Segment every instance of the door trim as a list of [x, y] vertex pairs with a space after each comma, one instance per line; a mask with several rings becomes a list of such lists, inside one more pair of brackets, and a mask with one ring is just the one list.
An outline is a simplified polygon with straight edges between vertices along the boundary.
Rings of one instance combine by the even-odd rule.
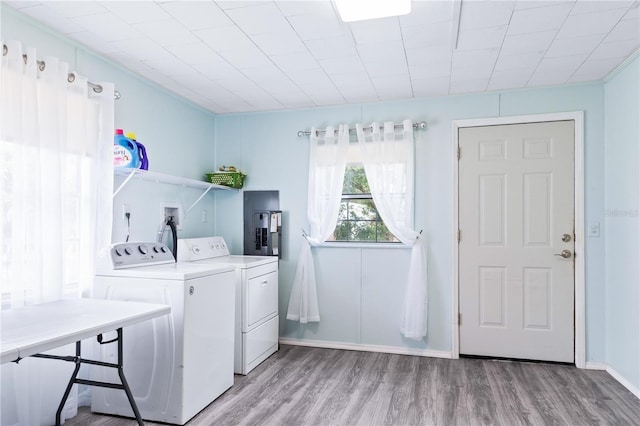
[[574, 363], [579, 368], [586, 368], [585, 302], [585, 247], [584, 214], [584, 112], [580, 111], [530, 115], [458, 120], [453, 120], [451, 129], [452, 139], [452, 166], [453, 202], [452, 234], [453, 250], [452, 323], [452, 359], [459, 359], [459, 275], [458, 214], [458, 182], [459, 164], [457, 156], [458, 141], [458, 129], [468, 127], [476, 127], [494, 125], [519, 124], [574, 120], [574, 191], [575, 251], [574, 316], [575, 326]]

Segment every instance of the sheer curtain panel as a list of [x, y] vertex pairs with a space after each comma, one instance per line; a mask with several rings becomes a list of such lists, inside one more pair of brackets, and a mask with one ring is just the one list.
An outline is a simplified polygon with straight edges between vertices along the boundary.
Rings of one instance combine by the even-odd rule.
[[311, 128], [308, 194], [308, 211], [309, 233], [302, 242], [296, 270], [290, 295], [286, 319], [303, 323], [320, 321], [315, 274], [311, 246], [323, 243], [331, 234], [336, 226], [342, 192], [349, 138], [349, 125], [340, 125], [337, 131], [334, 127], [327, 127], [323, 137], [318, 136], [315, 128]]
[[[114, 88], [111, 83], [99, 83], [103, 89], [99, 94], [88, 87], [86, 79], [76, 74], [69, 78], [69, 65], [53, 57], [38, 58], [35, 49], [23, 49], [21, 42], [5, 42], [8, 49], [2, 59], [0, 97], [0, 242], [0, 276], [2, 291], [2, 309], [9, 309], [66, 298], [78, 298], [90, 291], [94, 273], [94, 260], [98, 249], [110, 243], [112, 214], [113, 166]], [[18, 364], [7, 364], [2, 367], [2, 424], [38, 425], [53, 423], [56, 409], [73, 366], [50, 360], [24, 359]], [[71, 397], [62, 415], [67, 418], [77, 411], [77, 399]]]
[[389, 230], [403, 243], [412, 247], [408, 278], [405, 290], [405, 299], [400, 331], [405, 337], [421, 341], [426, 335], [427, 317], [427, 250], [420, 233], [413, 230], [414, 168], [414, 153], [413, 126], [411, 120], [403, 120], [402, 132], [397, 132], [393, 122], [385, 122], [383, 128], [377, 123], [372, 123], [370, 132], [364, 132], [362, 124], [357, 124], [356, 128], [361, 155], [373, 200], [382, 219]]

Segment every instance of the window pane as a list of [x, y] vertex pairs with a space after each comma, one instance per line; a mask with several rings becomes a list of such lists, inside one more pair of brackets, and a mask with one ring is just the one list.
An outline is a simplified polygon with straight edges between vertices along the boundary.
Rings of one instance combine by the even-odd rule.
[[343, 194], [366, 194], [370, 193], [369, 186], [366, 177], [363, 165], [361, 164], [348, 164], [345, 170], [345, 173], [343, 189]]
[[352, 224], [351, 240], [355, 241], [374, 242], [376, 241], [376, 221], [353, 221]]
[[349, 207], [348, 210], [348, 220], [377, 220], [377, 212], [372, 199], [353, 199], [348, 202]]

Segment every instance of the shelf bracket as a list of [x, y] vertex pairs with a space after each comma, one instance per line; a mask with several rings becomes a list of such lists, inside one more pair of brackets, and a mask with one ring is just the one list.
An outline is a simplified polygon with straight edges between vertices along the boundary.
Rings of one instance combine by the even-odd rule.
[[127, 184], [133, 177], [136, 173], [136, 171], [137, 170], [133, 169], [132, 170], [128, 175], [126, 178], [114, 192], [112, 197], [115, 198], [115, 197]]
[[184, 216], [186, 216], [195, 206], [195, 205], [199, 203], [213, 187], [214, 186], [209, 186], [211, 187], [208, 187], [192, 205], [185, 211]]

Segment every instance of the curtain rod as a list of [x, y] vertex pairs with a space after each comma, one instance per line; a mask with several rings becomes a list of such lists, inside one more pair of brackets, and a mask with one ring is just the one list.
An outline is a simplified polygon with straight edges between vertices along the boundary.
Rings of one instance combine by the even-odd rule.
[[[101, 93], [103, 89], [101, 85], [88, 81], [87, 80], [87, 85], [91, 88], [97, 93]], [[37, 60], [38, 67], [40, 71], [44, 71], [46, 64], [43, 60]], [[72, 83], [76, 78], [74, 73], [69, 73], [67, 79], [69, 83]], [[114, 89], [114, 97], [116, 100], [121, 98], [120, 92]], [[6, 56], [8, 53], [8, 47], [3, 43], [3, 56]], [[22, 55], [24, 63], [27, 64], [28, 59], [27, 53]]]
[[[416, 122], [412, 124], [414, 129], [426, 129], [428, 124], [424, 121], [419, 121], [421, 122]], [[304, 131], [300, 130], [302, 131], [298, 131], [297, 135], [299, 138], [306, 135], [306, 136], [311, 135], [311, 130]], [[404, 124], [394, 124], [394, 128], [402, 128]], [[371, 126], [363, 127], [363, 130], [372, 130]], [[349, 133], [354, 132], [357, 130], [354, 128], [349, 128]], [[325, 133], [325, 130], [316, 130], [316, 133]]]

